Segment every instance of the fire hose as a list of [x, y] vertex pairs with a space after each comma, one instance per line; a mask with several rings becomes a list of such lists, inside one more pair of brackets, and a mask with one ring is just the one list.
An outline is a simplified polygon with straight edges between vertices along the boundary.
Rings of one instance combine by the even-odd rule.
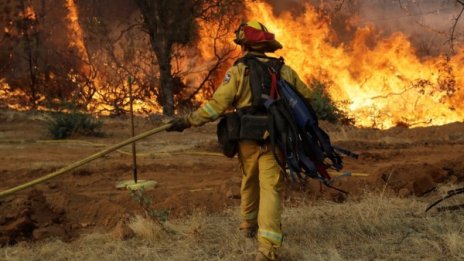
[[[106, 147], [108, 144], [92, 142], [84, 140], [78, 140], [68, 139], [66, 140], [0, 140], [0, 143], [15, 144], [35, 143], [44, 144], [78, 144], [91, 146], [96, 147]], [[137, 157], [144, 157], [166, 155], [173, 155], [184, 154], [200, 156], [216, 156], [221, 157], [225, 156], [222, 153], [206, 151], [184, 151], [186, 150], [178, 151], [169, 151], [149, 150], [145, 150], [145, 151], [137, 153]], [[129, 152], [121, 149], [114, 150], [121, 154], [131, 156], [133, 152]]]
[[[443, 197], [433, 203], [429, 206], [428, 205], [427, 209], [424, 211], [427, 212], [434, 207], [445, 200], [460, 194], [463, 194], [464, 192], [464, 187], [462, 188], [454, 189], [447, 192], [446, 196]], [[464, 204], [459, 204], [457, 205], [448, 206], [442, 207], [438, 207], [437, 210], [439, 212], [447, 210], [455, 210], [462, 209], [464, 208]]]
[[17, 186], [7, 190], [0, 192], [0, 198], [2, 198], [10, 195], [40, 183], [42, 183], [53, 178], [61, 175], [77, 168], [88, 163], [104, 156], [125, 146], [147, 137], [152, 135], [163, 131], [169, 128], [172, 124], [167, 124], [157, 128], [144, 132], [110, 147], [107, 148], [86, 158], [66, 166], [56, 171], [26, 183]]
[[[116, 151], [123, 154], [132, 155], [132, 154], [119, 149], [137, 141], [165, 130], [171, 126], [171, 124], [167, 124], [157, 128], [144, 132], [129, 139], [123, 141], [115, 145], [109, 147], [88, 157], [59, 169], [54, 172], [33, 180], [29, 182], [19, 185], [10, 189], [0, 192], [0, 198], [8, 196], [37, 184], [42, 183], [55, 177], [59, 176], [77, 168], [97, 159], [102, 157], [112, 152]], [[179, 152], [184, 154], [208, 156], [223, 156], [219, 153], [209, 152]], [[350, 173], [349, 177], [350, 176], [354, 176], [365, 177], [369, 175], [364, 173]], [[98, 146], [104, 146], [104, 144], [99, 144], [83, 141], [78, 142]], [[159, 152], [156, 154], [177, 154], [178, 152]], [[330, 173], [331, 175], [336, 176], [346, 176], [346, 174], [341, 175], [337, 173]], [[143, 156], [147, 156], [151, 154], [147, 154]], [[53, 142], [59, 142], [57, 141], [50, 141]]]

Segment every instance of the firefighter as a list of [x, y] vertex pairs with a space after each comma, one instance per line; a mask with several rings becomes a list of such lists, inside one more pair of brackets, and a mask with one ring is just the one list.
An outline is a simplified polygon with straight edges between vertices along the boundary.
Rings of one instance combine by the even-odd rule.
[[[241, 187], [241, 202], [240, 209], [241, 221], [240, 228], [247, 237], [257, 237], [259, 246], [255, 260], [277, 260], [277, 251], [282, 244], [283, 236], [281, 228], [281, 216], [282, 212], [281, 199], [282, 181], [283, 177], [279, 166], [271, 149], [269, 142], [258, 142], [251, 140], [240, 140], [238, 146], [238, 156], [243, 172]], [[232, 107], [238, 110], [249, 107], [252, 103], [252, 94], [248, 69], [244, 63], [237, 63], [226, 72], [222, 82], [215, 92], [211, 99], [198, 109], [184, 117], [175, 118], [171, 121], [172, 125], [167, 131], [181, 131], [192, 126], [200, 126], [208, 122], [216, 120], [223, 112]], [[248, 55], [253, 55], [263, 62], [267, 60], [265, 53], [273, 52], [283, 47], [275, 38], [274, 35], [267, 30], [265, 26], [255, 20], [250, 22], [241, 24], [236, 33], [235, 43], [241, 46], [243, 56]], [[310, 91], [293, 69], [288, 66], [283, 65], [280, 71], [280, 76], [291, 84], [305, 97], [309, 97]]]

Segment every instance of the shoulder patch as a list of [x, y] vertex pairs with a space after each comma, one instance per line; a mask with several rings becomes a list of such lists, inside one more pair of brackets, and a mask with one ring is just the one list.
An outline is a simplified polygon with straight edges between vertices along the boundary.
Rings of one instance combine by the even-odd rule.
[[228, 71], [224, 77], [223, 81], [223, 85], [224, 84], [230, 83], [229, 82], [231, 79], [231, 73]]

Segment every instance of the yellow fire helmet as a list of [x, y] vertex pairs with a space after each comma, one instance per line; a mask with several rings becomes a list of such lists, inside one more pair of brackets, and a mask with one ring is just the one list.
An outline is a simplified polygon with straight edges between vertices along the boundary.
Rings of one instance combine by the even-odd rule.
[[236, 36], [234, 42], [239, 45], [244, 45], [254, 50], [264, 52], [273, 52], [283, 47], [275, 38], [275, 36], [272, 32], [271, 34], [264, 25], [257, 21], [250, 21], [246, 23], [242, 23], [236, 31], [235, 30]]

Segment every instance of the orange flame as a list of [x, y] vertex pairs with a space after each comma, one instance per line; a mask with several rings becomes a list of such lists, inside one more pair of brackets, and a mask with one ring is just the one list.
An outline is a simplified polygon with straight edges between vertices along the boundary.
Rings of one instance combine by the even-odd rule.
[[[330, 28], [330, 21], [321, 18], [313, 7], [307, 4], [303, 15], [294, 18], [290, 13], [283, 13], [276, 18], [273, 14], [272, 9], [268, 4], [261, 2], [247, 2], [247, 16], [263, 23], [273, 32], [285, 48], [276, 53], [286, 58], [287, 63], [295, 69], [307, 83], [313, 78], [329, 83], [327, 91], [336, 101], [346, 101], [350, 104], [345, 110], [354, 118], [358, 126], [388, 128], [401, 123], [417, 126], [439, 125], [464, 120], [464, 48], [448, 60], [443, 56], [420, 59], [415, 53], [415, 49], [404, 34], [396, 33], [383, 40], [375, 34], [375, 29], [371, 26], [359, 28], [351, 44], [336, 46], [329, 43], [334, 36]], [[376, 39], [374, 46], [368, 46], [367, 41], [368, 37]]]
[[20, 15], [25, 18], [32, 20], [37, 20], [37, 15], [35, 11], [32, 6], [27, 6]]
[[[421, 126], [438, 125], [464, 120], [464, 47], [451, 57], [442, 56], [421, 58], [417, 56], [409, 39], [403, 33], [396, 33], [386, 38], [381, 38], [373, 26], [359, 27], [351, 43], [336, 46], [330, 42], [336, 38], [327, 18], [322, 16], [309, 4], [304, 5], [304, 13], [296, 18], [285, 12], [276, 17], [273, 13], [272, 9], [268, 4], [256, 1], [246, 1], [246, 17], [263, 22], [283, 45], [284, 49], [275, 54], [286, 57], [286, 62], [296, 70], [305, 81], [309, 83], [315, 78], [325, 83], [328, 92], [334, 100], [347, 103], [342, 109], [355, 119], [357, 126], [388, 128], [402, 123], [412, 126]], [[181, 76], [185, 85], [194, 89], [201, 83], [209, 69], [213, 67], [218, 56], [213, 52], [229, 48], [233, 37], [232, 33], [226, 34], [222, 31], [215, 35], [215, 29], [224, 24], [207, 23], [201, 22], [199, 28], [198, 52], [190, 48], [181, 49], [180, 60], [173, 61], [173, 65], [179, 65], [178, 71], [188, 71]], [[78, 79], [79, 75], [92, 76], [91, 60], [96, 58], [89, 57], [84, 40], [84, 33], [79, 23], [79, 11], [74, 0], [66, 0], [67, 16], [70, 47], [74, 49], [83, 62], [79, 73], [69, 72], [69, 79]], [[90, 111], [107, 111], [115, 108], [103, 101], [103, 96], [112, 97], [108, 90], [110, 79], [100, 69], [93, 80], [97, 91], [88, 107]], [[136, 111], [161, 112], [160, 105], [136, 101], [134, 105]], [[26, 94], [12, 93], [5, 81], [0, 81], [0, 95], [27, 96]], [[36, 19], [36, 14], [32, 8], [27, 8], [22, 15]], [[121, 86], [112, 88], [119, 94], [127, 91], [127, 86], [119, 82]], [[200, 101], [204, 101], [209, 94], [199, 91], [195, 97]], [[217, 84], [217, 80], [213, 77], [212, 82]], [[133, 89], [138, 90], [138, 86], [134, 84]], [[224, 66], [218, 71], [224, 71]]]
[[[25, 102], [29, 96], [25, 91], [18, 88], [14, 89], [13, 90], [3, 77], [0, 80], [0, 109], [10, 109], [18, 111], [27, 111], [31, 109], [30, 105], [25, 104]], [[36, 98], [38, 102], [45, 100], [44, 96], [41, 95]], [[48, 110], [43, 106], [39, 106], [35, 109], [42, 110]]]
[[[67, 19], [69, 20], [68, 27], [70, 43], [70, 47], [75, 49], [79, 57], [84, 63], [80, 72], [87, 76], [91, 76], [91, 62], [84, 39], [84, 33], [79, 23], [79, 11], [74, 0], [66, 0], [66, 7], [68, 11]], [[111, 93], [108, 85], [105, 81], [105, 77], [101, 73], [97, 72], [94, 78], [92, 79], [97, 91], [93, 96], [87, 107], [88, 111], [97, 112], [102, 115], [109, 115], [116, 107], [103, 101], [105, 96], [109, 99], [116, 99], [116, 93]], [[161, 110], [159, 106], [155, 106], [141, 102], [142, 101], [135, 100], [133, 105], [134, 111], [139, 112], [147, 111], [160, 112]], [[128, 92], [128, 86], [124, 84], [119, 90], [114, 90], [118, 88], [111, 88], [119, 94], [124, 94]], [[124, 95], [125, 97], [121, 103], [126, 104], [123, 109], [128, 110], [129, 106], [128, 104], [129, 100], [128, 95]], [[68, 76], [72, 81], [76, 81], [78, 74], [71, 72]], [[138, 86], [135, 83], [132, 88], [137, 90]]]
[[77, 7], [73, 0], [66, 0], [66, 7], [68, 11], [67, 19], [69, 20], [68, 27], [70, 35], [70, 47], [74, 47], [77, 51], [79, 56], [86, 62], [88, 63], [89, 59], [84, 42], [83, 32], [81, 27], [79, 23], [79, 15]]

